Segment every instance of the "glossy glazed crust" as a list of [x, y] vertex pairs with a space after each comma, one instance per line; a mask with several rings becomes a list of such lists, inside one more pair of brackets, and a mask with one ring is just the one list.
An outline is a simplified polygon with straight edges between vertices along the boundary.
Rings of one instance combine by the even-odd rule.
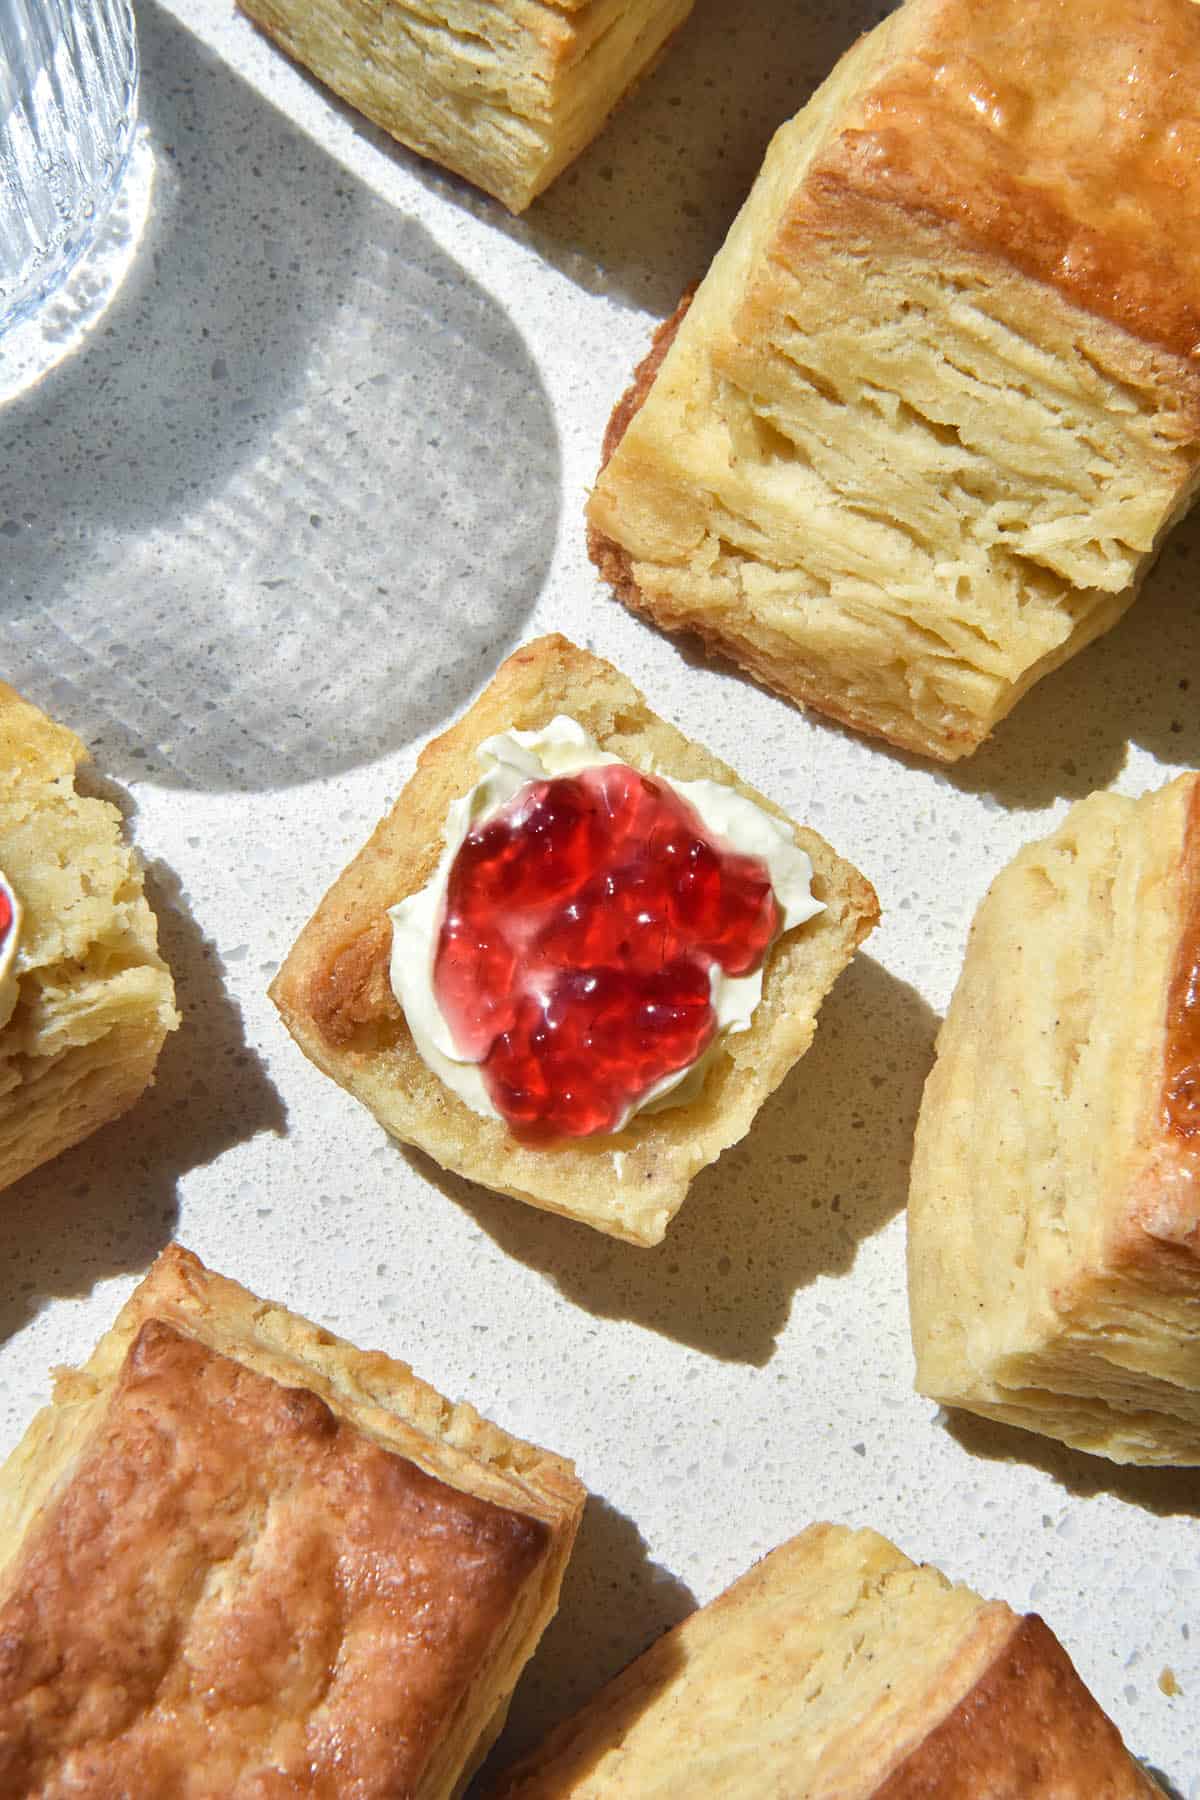
[[947, 1583], [936, 1570], [917, 1567], [874, 1532], [817, 1524], [765, 1558], [721, 1596], [666, 1635], [491, 1789], [491, 1800], [614, 1800], [620, 1795], [660, 1800], [683, 1791], [699, 1800], [740, 1800], [752, 1765], [755, 1793], [831, 1800], [1138, 1800], [1159, 1791], [1140, 1773], [1045, 1624]]
[[519, 213], [584, 149], [625, 94], [648, 72], [691, 10], [693, 0], [573, 0], [569, 3], [509, 0], [500, 5], [474, 0], [402, 0], [383, 8], [369, 0], [239, 0], [242, 10], [283, 48], [344, 99], [414, 151], [445, 165]]
[[1101, 315], [1133, 336], [1186, 359], [1200, 355], [1200, 11], [1192, 0], [1099, 0], [1084, 10], [1067, 0], [909, 0], [890, 64], [813, 171], [814, 184], [845, 184], [902, 209], [931, 214], [1086, 310]]
[[144, 895], [140, 862], [124, 839], [123, 822], [115, 805], [75, 792], [75, 773], [89, 754], [79, 739], [0, 681], [0, 868], [11, 883], [23, 913], [17, 947], [15, 995], [0, 1015], [0, 1189], [7, 1186], [129, 1109], [150, 1083], [165, 1037], [179, 1024], [171, 975], [157, 950], [157, 923]]
[[879, 914], [871, 885], [807, 828], [792, 828], [814, 865], [814, 891], [826, 911], [780, 938], [768, 957], [763, 997], [749, 1031], [730, 1036], [695, 1102], [635, 1118], [616, 1137], [559, 1148], [532, 1148], [515, 1140], [500, 1121], [479, 1116], [443, 1086], [419, 1057], [387, 981], [390, 929], [386, 908], [424, 885], [435, 868], [449, 805], [478, 779], [474, 748], [504, 728], [532, 729], [563, 711], [578, 720], [605, 749], [634, 765], [684, 779], [710, 778], [730, 784], [778, 818], [781, 810], [737, 780], [729, 769], [653, 714], [635, 688], [616, 669], [558, 637], [547, 637], [513, 654], [463, 720], [423, 750], [415, 776], [372, 838], [333, 886], [296, 942], [270, 991], [289, 1029], [308, 1057], [364, 1102], [393, 1135], [422, 1147], [444, 1166], [503, 1192], [643, 1245], [658, 1242], [697, 1170], [746, 1132], [759, 1106], [810, 1044], [821, 1000]]
[[993, 883], [976, 914], [961, 975], [943, 1025], [917, 1128], [908, 1214], [910, 1310], [920, 1392], [1126, 1462], [1200, 1464], [1200, 1135], [1195, 1131], [1196, 951], [1200, 905], [1200, 775], [1188, 774], [1137, 800], [1101, 793], [1078, 804], [1051, 837], [1025, 847]]
[[450, 1796], [500, 1726], [514, 1682], [552, 1612], [584, 1497], [568, 1466], [448, 1403], [388, 1357], [361, 1352], [203, 1269], [196, 1259], [175, 1247], [164, 1254], [85, 1368], [60, 1378], [54, 1406], [39, 1416], [0, 1479], [0, 1542], [0, 1786], [7, 1795], [168, 1793], [194, 1800], [305, 1792], [329, 1797]]
[[344, 1425], [311, 1391], [282, 1387], [153, 1319], [142, 1326], [125, 1360], [95, 1444], [23, 1552], [0, 1615], [7, 1655], [0, 1683], [0, 1785], [7, 1794], [44, 1793], [80, 1784], [93, 1791], [164, 1793], [201, 1765], [209, 1791], [235, 1793], [268, 1769], [294, 1783], [311, 1774], [314, 1791], [382, 1795], [418, 1789], [435, 1739], [454, 1712], [547, 1546], [545, 1525], [458, 1493]]

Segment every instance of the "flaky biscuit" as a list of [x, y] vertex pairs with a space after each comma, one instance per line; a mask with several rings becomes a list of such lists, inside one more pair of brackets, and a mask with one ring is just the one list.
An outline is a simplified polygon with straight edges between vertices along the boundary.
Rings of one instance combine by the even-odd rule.
[[37, 1416], [0, 1478], [0, 1789], [14, 1799], [89, 1791], [217, 1800], [281, 1791], [382, 1800], [401, 1792], [425, 1800], [455, 1795], [500, 1728], [517, 1678], [553, 1612], [585, 1497], [569, 1464], [488, 1424], [469, 1406], [452, 1404], [391, 1357], [357, 1348], [208, 1270], [186, 1250], [165, 1250], [83, 1369], [59, 1373], [53, 1404]]
[[1122, 1462], [1200, 1464], [1200, 775], [1188, 774], [1137, 800], [1102, 792], [1076, 805], [1051, 837], [1025, 847], [995, 879], [977, 912], [918, 1118], [908, 1214], [910, 1308], [919, 1390], [940, 1401], [1041, 1432]]
[[369, 0], [238, 0], [244, 12], [341, 97], [408, 147], [456, 172], [519, 213], [584, 149], [624, 95], [649, 68], [690, 11], [694, 0], [396, 0], [383, 8]]
[[620, 408], [588, 511], [592, 556], [623, 599], [668, 629], [692, 631], [782, 694], [904, 748], [949, 761], [972, 752], [1031, 684], [1117, 621], [1200, 476], [1200, 9], [1189, 0], [1110, 0], [1085, 9], [1050, 0], [909, 0], [849, 52], [802, 112], [778, 132], [747, 202], [685, 316], [676, 318]]

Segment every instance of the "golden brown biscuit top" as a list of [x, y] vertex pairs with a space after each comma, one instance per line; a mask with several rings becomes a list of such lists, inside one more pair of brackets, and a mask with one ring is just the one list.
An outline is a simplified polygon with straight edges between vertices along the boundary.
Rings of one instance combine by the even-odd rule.
[[1168, 997], [1163, 1107], [1165, 1128], [1198, 1157], [1197, 1206], [1200, 1210], [1200, 777], [1195, 778], [1188, 809], [1182, 853], [1183, 875], [1183, 929]]
[[874, 1791], [873, 1800], [970, 1800], [986, 1793], [988, 1800], [1030, 1800], [1033, 1795], [1053, 1795], [1058, 1800], [1147, 1800], [1161, 1791], [1139, 1770], [1125, 1750], [1119, 1733], [1087, 1690], [1055, 1636], [1037, 1615], [1028, 1615], [1016, 1622], [1009, 1642], [974, 1686], [913, 1753]]
[[1200, 6], [1189, 0], [951, 0], [915, 0], [907, 44], [868, 94], [856, 126], [836, 139], [813, 173], [941, 217], [1094, 313], [1178, 354], [1200, 356]]
[[548, 1544], [542, 1523], [453, 1489], [338, 1419], [314, 1393], [278, 1383], [152, 1319], [143, 1326], [128, 1353], [101, 1428], [72, 1479], [34, 1528], [0, 1600], [0, 1790], [5, 1796], [87, 1794], [95, 1800], [138, 1794], [236, 1800], [288, 1794], [368, 1797], [412, 1793], [440, 1727], [452, 1716]]

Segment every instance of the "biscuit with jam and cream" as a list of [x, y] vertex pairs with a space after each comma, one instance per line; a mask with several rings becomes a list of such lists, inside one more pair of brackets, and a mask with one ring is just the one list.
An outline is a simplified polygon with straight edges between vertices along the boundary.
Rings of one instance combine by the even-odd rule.
[[462, 720], [423, 752], [413, 781], [307, 924], [270, 991], [305, 1054], [364, 1102], [389, 1131], [470, 1179], [640, 1244], [658, 1243], [696, 1172], [747, 1131], [759, 1106], [810, 1044], [820, 1001], [878, 916], [874, 890], [816, 834], [795, 824], [705, 751], [655, 716], [620, 672], [555, 636], [517, 651]]

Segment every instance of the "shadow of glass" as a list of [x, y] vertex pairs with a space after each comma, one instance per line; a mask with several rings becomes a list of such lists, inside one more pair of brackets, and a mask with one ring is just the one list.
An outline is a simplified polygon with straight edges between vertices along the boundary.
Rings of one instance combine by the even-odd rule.
[[[0, 1343], [36, 1314], [44, 1298], [82, 1295], [105, 1277], [144, 1269], [174, 1234], [178, 1213], [177, 1182], [182, 1175], [262, 1131], [283, 1133], [287, 1114], [256, 1053], [247, 1045], [240, 1011], [224, 989], [218, 957], [180, 902], [177, 878], [160, 863], [146, 869], [146, 892], [158, 919], [160, 948], [174, 975], [182, 1025], [164, 1044], [153, 1085], [128, 1113], [5, 1191], [0, 1209], [0, 1266], [6, 1273], [0, 1296]], [[107, 798], [117, 797], [110, 784], [103, 784]]]
[[1075, 1450], [1051, 1438], [962, 1411], [946, 1410], [943, 1417], [948, 1432], [969, 1453], [989, 1460], [1026, 1464], [1043, 1471], [1070, 1493], [1086, 1499], [1104, 1493], [1163, 1517], [1185, 1516], [1200, 1517], [1200, 1469], [1132, 1466], [1115, 1464], [1102, 1457]]
[[[481, 1796], [501, 1771], [537, 1744], [560, 1721], [572, 1714], [656, 1639], [696, 1609], [696, 1599], [687, 1587], [650, 1560], [637, 1526], [602, 1498], [590, 1495], [563, 1585], [559, 1609], [518, 1685], [504, 1731], [469, 1793]], [[655, 1697], [652, 1688], [640, 1694], [638, 1711]]]
[[912, 1140], [924, 1078], [932, 1061], [937, 1018], [919, 995], [867, 956], [858, 956], [822, 1007], [815, 1044], [761, 1110], [748, 1136], [700, 1174], [663, 1244], [650, 1252], [604, 1237], [586, 1226], [524, 1206], [448, 1173], [415, 1150], [403, 1152], [427, 1179], [463, 1207], [508, 1254], [545, 1274], [566, 1297], [594, 1316], [628, 1320], [723, 1360], [765, 1365], [788, 1318], [795, 1293], [824, 1274], [845, 1274], [853, 1265], [859, 1244], [876, 1233], [906, 1204]]
[[144, 116], [157, 173], [148, 223], [136, 262], [100, 327], [80, 351], [7, 406], [0, 456], [0, 603], [7, 677], [84, 736], [112, 771], [189, 787], [254, 789], [324, 776], [373, 759], [434, 727], [459, 707], [521, 630], [554, 552], [561, 462], [552, 411], [535, 366], [512, 322], [415, 223], [371, 195], [154, 4], [139, 6]]

